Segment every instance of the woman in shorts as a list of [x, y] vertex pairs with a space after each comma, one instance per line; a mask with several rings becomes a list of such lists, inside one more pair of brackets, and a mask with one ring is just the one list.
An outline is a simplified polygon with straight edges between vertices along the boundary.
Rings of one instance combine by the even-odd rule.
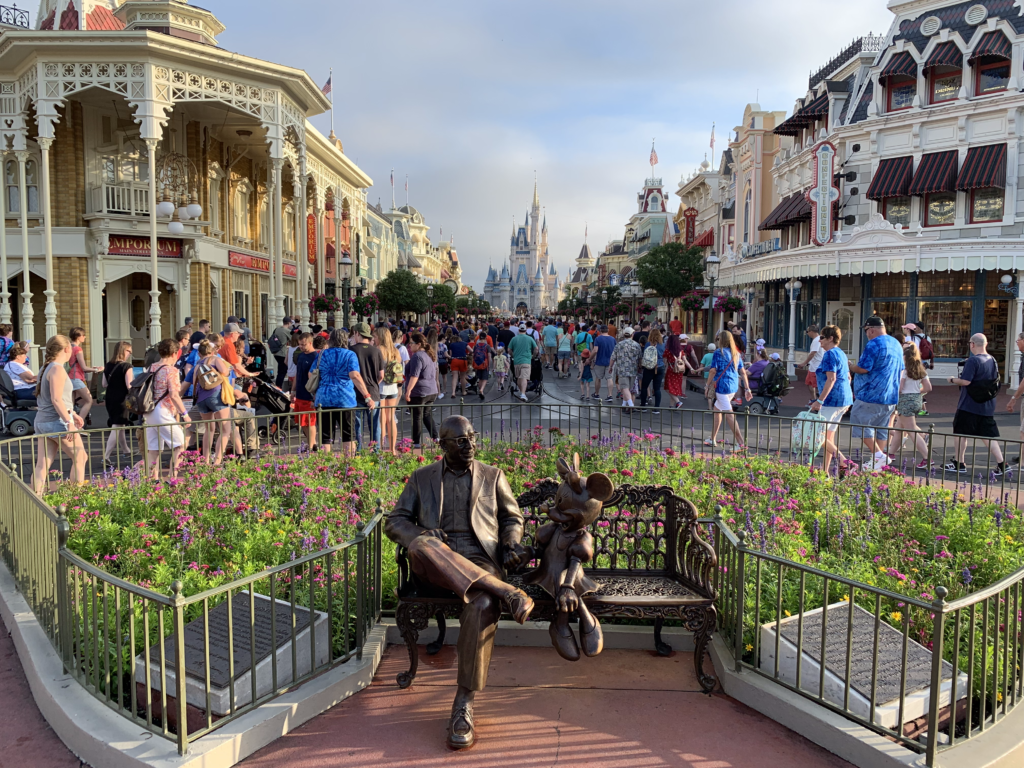
[[919, 348], [912, 342], [903, 346], [905, 368], [900, 378], [899, 397], [896, 409], [896, 428], [889, 444], [891, 448], [890, 453], [898, 453], [902, 448], [904, 436], [900, 430], [909, 431], [915, 447], [921, 458], [916, 465], [916, 469], [925, 469], [931, 464], [928, 460], [928, 445], [916, 422], [916, 417], [923, 407], [923, 396], [933, 389], [920, 356]]
[[384, 360], [384, 379], [380, 384], [379, 388], [381, 400], [381, 423], [382, 437], [385, 442], [385, 448], [389, 449], [392, 455], [397, 455], [397, 424], [395, 414], [400, 391], [400, 385], [404, 380], [404, 375], [401, 381], [388, 382], [389, 376], [388, 370], [394, 362], [401, 366], [401, 357], [394, 344], [392, 335], [387, 328], [376, 328], [373, 333], [374, 344], [380, 349]]
[[566, 328], [566, 324], [564, 322], [559, 325], [557, 340], [558, 378], [568, 378], [573, 346], [573, 333]]
[[35, 432], [39, 435], [38, 442], [37, 459], [33, 472], [33, 490], [39, 496], [47, 489], [47, 475], [58, 450], [62, 450], [72, 461], [72, 480], [78, 485], [85, 485], [85, 466], [88, 455], [82, 442], [80, 431], [84, 425], [82, 418], [73, 410], [72, 383], [63, 367], [71, 360], [72, 345], [67, 336], [58, 335], [49, 339], [45, 348], [44, 363], [37, 380], [36, 393], [38, 408], [34, 425]]
[[823, 416], [827, 424], [825, 439], [824, 469], [828, 474], [833, 456], [837, 458], [837, 464], [841, 469], [852, 463], [839, 450], [835, 441], [835, 434], [843, 416], [850, 407], [853, 401], [848, 360], [845, 353], [839, 348], [842, 335], [841, 330], [836, 326], [827, 326], [820, 331], [822, 358], [815, 373], [818, 398], [811, 403], [810, 410]]
[[175, 339], [164, 339], [155, 347], [160, 359], [149, 367], [153, 377], [153, 396], [156, 407], [144, 415], [146, 446], [150, 478], [158, 481], [160, 472], [160, 452], [166, 447], [171, 449], [170, 471], [171, 477], [176, 477], [180, 457], [185, 445], [184, 431], [178, 423], [179, 417], [188, 423], [189, 417], [180, 396], [181, 385], [178, 371], [175, 365], [181, 347]]
[[742, 358], [736, 344], [733, 333], [723, 329], [716, 337], [717, 345], [712, 361], [705, 393], [706, 398], [713, 401], [713, 426], [711, 438], [704, 441], [704, 446], [715, 447], [717, 434], [724, 420], [733, 433], [735, 442], [734, 453], [741, 453], [747, 450], [738, 424], [733, 413], [732, 401], [742, 386], [747, 401], [753, 398], [747, 381]]
[[[221, 465], [226, 448], [231, 437], [230, 406], [224, 402], [222, 390], [231, 386], [228, 380], [230, 371], [229, 365], [217, 356], [218, 343], [222, 338], [217, 334], [211, 334], [198, 344], [199, 359], [194, 376], [194, 406], [201, 421], [208, 422], [203, 437], [202, 453], [207, 461], [215, 466]], [[215, 428], [215, 421], [220, 423], [216, 450], [211, 461]], [[213, 384], [210, 388], [205, 388], [199, 379], [204, 374], [207, 378], [207, 384]], [[220, 376], [220, 384], [214, 384], [216, 375]]]
[[94, 402], [86, 380], [86, 373], [96, 373], [102, 371], [102, 368], [86, 366], [82, 345], [85, 339], [85, 332], [83, 328], [76, 327], [69, 330], [69, 336], [72, 346], [71, 358], [69, 362], [68, 373], [73, 389], [73, 399], [86, 426], [91, 426], [92, 422], [89, 414]]

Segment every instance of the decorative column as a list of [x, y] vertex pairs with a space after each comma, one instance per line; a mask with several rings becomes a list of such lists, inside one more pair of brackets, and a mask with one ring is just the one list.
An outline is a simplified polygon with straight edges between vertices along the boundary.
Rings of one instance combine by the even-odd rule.
[[[8, 285], [6, 223], [6, 215], [2, 207], [0, 207], [0, 323], [9, 324], [12, 320], [12, 312], [10, 300], [11, 296]], [[3, 159], [7, 154], [0, 151], [0, 168], [4, 167]]]
[[283, 259], [284, 252], [283, 241], [283, 195], [282, 180], [283, 158], [272, 158], [274, 184], [272, 192], [273, 247], [276, 252], [276, 268], [277, 314], [277, 323], [285, 315], [285, 305]]
[[1011, 374], [1011, 389], [1016, 392], [1021, 385], [1018, 373], [1020, 369], [1022, 354], [1016, 343], [1016, 339], [1021, 332], [1024, 332], [1024, 296], [1020, 295], [1020, 275], [1018, 272], [1017, 281], [1017, 294], [1014, 301], [1015, 318], [1013, 326], [1014, 331], [1012, 335], [1013, 341], [1012, 369]]
[[156, 174], [156, 153], [160, 140], [155, 138], [145, 139], [148, 154], [149, 180], [150, 243], [151, 272], [150, 342], [154, 347], [161, 339], [161, 312], [159, 300], [160, 294], [159, 290], [158, 261]]
[[29, 155], [24, 149], [15, 152], [19, 167], [19, 188], [22, 258], [23, 264], [22, 273], [23, 283], [21, 313], [21, 334], [24, 339], [38, 345], [34, 338], [35, 334], [32, 301], [33, 296], [30, 286], [30, 260], [29, 255], [27, 181], [26, 165]]
[[46, 287], [45, 292], [46, 300], [44, 312], [45, 320], [45, 334], [47, 339], [57, 335], [57, 311], [55, 301], [52, 237], [52, 215], [50, 202], [49, 161], [49, 154], [54, 138], [39, 136], [37, 140], [41, 150], [41, 202], [44, 230], [44, 240]]
[[755, 355], [756, 345], [753, 338], [753, 330], [752, 319], [754, 312], [753, 304], [755, 293], [753, 286], [749, 285], [745, 289], [746, 309], [747, 314], [745, 331], [747, 339], [747, 359], [754, 362], [756, 359]]
[[792, 280], [785, 285], [789, 295], [789, 307], [790, 311], [789, 334], [788, 351], [787, 374], [791, 377], [795, 376], [795, 340], [796, 336], [795, 307], [795, 301], [801, 286], [800, 280]]
[[[306, 188], [304, 171], [300, 171], [300, 180], [293, 182], [293, 205], [295, 213], [296, 262], [297, 266], [295, 303], [301, 326], [306, 326], [308, 318], [308, 299], [307, 295], [308, 277], [308, 234], [306, 204]], [[305, 164], [300, 160], [300, 166]]]

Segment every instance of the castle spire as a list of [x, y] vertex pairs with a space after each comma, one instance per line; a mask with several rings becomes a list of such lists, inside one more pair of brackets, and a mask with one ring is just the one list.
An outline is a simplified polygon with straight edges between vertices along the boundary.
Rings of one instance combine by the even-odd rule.
[[535, 181], [533, 199], [533, 205], [534, 209], [539, 208], [539, 198], [536, 171], [535, 172]]

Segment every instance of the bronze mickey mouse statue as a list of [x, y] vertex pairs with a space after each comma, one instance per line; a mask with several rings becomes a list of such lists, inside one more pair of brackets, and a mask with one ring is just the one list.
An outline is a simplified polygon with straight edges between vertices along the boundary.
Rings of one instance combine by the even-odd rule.
[[[601, 513], [603, 502], [612, 497], [614, 489], [611, 479], [601, 472], [582, 477], [579, 471], [580, 459], [578, 454], [574, 454], [572, 467], [564, 458], [559, 458], [557, 464], [562, 483], [557, 489], [553, 507], [542, 505], [539, 509], [552, 521], [537, 529], [534, 546], [527, 548], [524, 564], [539, 556], [540, 565], [524, 577], [526, 584], [538, 584], [555, 599], [557, 614], [549, 629], [553, 645], [563, 658], [574, 662], [580, 658], [580, 648], [586, 656], [596, 656], [603, 649], [603, 636], [600, 625], [583, 602], [582, 597], [597, 590], [598, 585], [584, 573], [583, 563], [591, 561], [594, 553], [593, 538], [587, 529]], [[580, 640], [579, 646], [569, 624], [573, 611], [578, 612]]]

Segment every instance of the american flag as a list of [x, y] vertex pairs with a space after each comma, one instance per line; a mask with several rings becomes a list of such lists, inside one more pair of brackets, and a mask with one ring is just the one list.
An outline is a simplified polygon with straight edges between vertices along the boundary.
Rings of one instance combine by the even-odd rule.
[[332, 83], [333, 75], [330, 75], [328, 79], [324, 85], [321, 90], [324, 95], [330, 94], [332, 90]]
[[657, 154], [652, 141], [652, 148], [649, 161], [652, 168], [659, 162]]
[[710, 147], [714, 153], [715, 145], [715, 125], [713, 122], [713, 127], [712, 129], [710, 143]]
[[390, 179], [390, 182], [393, 189], [394, 187], [394, 173], [392, 168]]

